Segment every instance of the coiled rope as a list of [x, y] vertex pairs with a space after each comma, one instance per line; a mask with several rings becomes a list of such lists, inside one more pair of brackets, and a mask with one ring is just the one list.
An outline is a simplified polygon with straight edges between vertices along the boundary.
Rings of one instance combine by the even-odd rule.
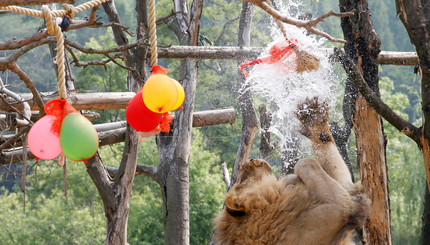
[[63, 99], [67, 99], [67, 93], [65, 83], [65, 71], [64, 44], [64, 37], [60, 27], [57, 24], [53, 18], [56, 17], [63, 17], [67, 16], [71, 19], [76, 15], [74, 14], [99, 5], [109, 0], [93, 0], [80, 5], [76, 7], [69, 4], [64, 4], [61, 10], [57, 10], [51, 11], [47, 5], [43, 5], [41, 11], [15, 6], [10, 6], [0, 7], [0, 10], [5, 10], [20, 14], [37, 17], [42, 17], [46, 20], [47, 30], [49, 35], [55, 35], [57, 39], [57, 55], [54, 61], [57, 63], [58, 69], [58, 77], [59, 97]]

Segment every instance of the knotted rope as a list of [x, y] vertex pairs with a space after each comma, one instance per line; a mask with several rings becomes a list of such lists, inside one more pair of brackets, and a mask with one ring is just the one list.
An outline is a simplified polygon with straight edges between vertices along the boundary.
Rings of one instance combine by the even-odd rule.
[[59, 97], [66, 100], [67, 96], [65, 82], [65, 76], [64, 53], [64, 39], [61, 29], [53, 19], [49, 7], [43, 4], [42, 8], [42, 12], [46, 22], [48, 33], [51, 35], [55, 35], [57, 39], [57, 55], [55, 59], [58, 69], [58, 77]]

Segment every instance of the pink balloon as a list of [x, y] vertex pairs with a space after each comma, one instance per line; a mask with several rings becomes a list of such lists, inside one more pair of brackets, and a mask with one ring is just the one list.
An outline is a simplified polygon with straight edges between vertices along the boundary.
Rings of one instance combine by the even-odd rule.
[[50, 130], [56, 117], [50, 115], [46, 115], [40, 119], [33, 125], [28, 134], [28, 140], [27, 144], [32, 154], [33, 154], [38, 158], [45, 160], [51, 160], [57, 157], [61, 154], [62, 150], [61, 149], [59, 136]]

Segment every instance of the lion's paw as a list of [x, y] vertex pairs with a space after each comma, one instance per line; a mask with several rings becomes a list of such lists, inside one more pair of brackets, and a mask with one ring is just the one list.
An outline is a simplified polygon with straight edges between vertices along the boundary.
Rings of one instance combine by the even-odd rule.
[[296, 113], [296, 115], [302, 125], [300, 132], [304, 135], [308, 137], [311, 135], [312, 131], [322, 131], [328, 126], [329, 114], [329, 107], [327, 103], [318, 101], [318, 96], [311, 99], [307, 98], [305, 102], [299, 104]]

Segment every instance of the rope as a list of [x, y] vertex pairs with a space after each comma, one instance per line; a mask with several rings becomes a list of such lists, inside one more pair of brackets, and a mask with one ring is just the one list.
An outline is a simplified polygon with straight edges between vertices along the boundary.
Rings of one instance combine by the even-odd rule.
[[150, 31], [151, 54], [151, 66], [154, 67], [154, 66], [158, 65], [158, 61], [157, 44], [156, 25], [155, 6], [155, 0], [149, 0], [149, 5]]
[[38, 17], [42, 17], [46, 20], [47, 30], [49, 35], [55, 35], [57, 39], [57, 55], [53, 63], [57, 63], [58, 69], [58, 78], [59, 96], [62, 100], [67, 98], [67, 93], [65, 83], [65, 79], [64, 38], [63, 34], [60, 27], [56, 23], [53, 18], [56, 17], [64, 17], [66, 16], [73, 20], [74, 14], [99, 5], [109, 0], [93, 0], [80, 5], [76, 7], [69, 4], [64, 4], [61, 10], [57, 10], [51, 11], [47, 5], [43, 5], [41, 11], [15, 6], [10, 6], [0, 7], [0, 10], [7, 10], [15, 13], [22, 14], [30, 16]]
[[[25, 8], [16, 6], [2, 6], [4, 7], [0, 7], [0, 10], [6, 10], [14, 13], [23, 14], [30, 16], [37, 17], [43, 17], [43, 15], [42, 11]], [[90, 8], [97, 6], [103, 3], [109, 1], [107, 0], [94, 0], [87, 2], [75, 7], [72, 6], [74, 10], [74, 13], [78, 13]], [[63, 17], [67, 15], [69, 11], [70, 10], [62, 9], [61, 10], [57, 10], [51, 11], [52, 18], [53, 17]]]
[[55, 35], [57, 39], [57, 57], [55, 58], [57, 63], [58, 69], [58, 75], [59, 85], [58, 83], [59, 91], [59, 97], [63, 99], [67, 98], [67, 94], [65, 84], [65, 76], [64, 53], [64, 42], [63, 35], [60, 28], [57, 24], [53, 19], [49, 7], [43, 4], [42, 8], [42, 12], [46, 22], [48, 33], [51, 35]]

